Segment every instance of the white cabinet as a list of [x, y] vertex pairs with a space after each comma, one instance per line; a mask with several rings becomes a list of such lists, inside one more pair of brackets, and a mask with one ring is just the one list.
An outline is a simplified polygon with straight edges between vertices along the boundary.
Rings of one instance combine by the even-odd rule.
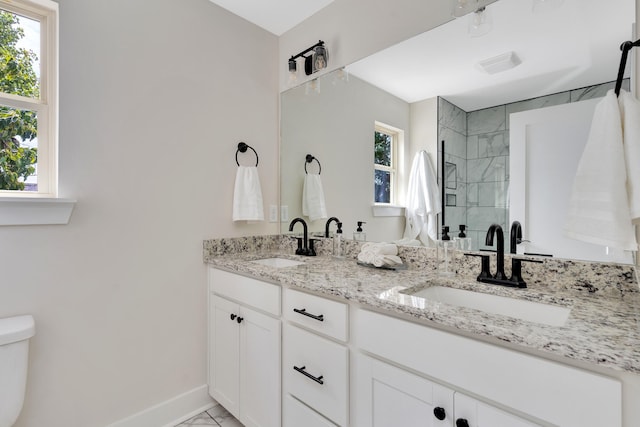
[[[249, 279], [217, 270], [210, 269], [209, 319], [209, 394], [247, 427], [280, 427], [281, 423], [281, 377], [280, 373], [281, 323], [279, 319], [259, 311], [274, 311], [274, 307], [279, 308], [280, 288], [274, 285]], [[265, 298], [255, 299], [255, 294], [249, 291], [256, 291]], [[246, 300], [251, 301], [254, 308], [242, 303]], [[242, 296], [246, 291], [250, 292], [246, 299]], [[230, 281], [238, 286], [229, 286]]]
[[538, 427], [541, 425], [526, 420], [475, 399], [457, 391], [454, 396], [454, 418], [456, 422], [455, 427]]
[[[615, 379], [433, 328], [364, 310], [352, 310], [352, 339], [360, 350], [400, 366], [455, 390], [454, 409], [456, 416], [467, 420], [470, 427], [527, 427], [539, 425], [552, 425], [562, 427], [597, 427], [622, 425], [621, 382]], [[358, 421], [356, 426], [367, 426], [358, 420], [372, 416], [367, 414], [368, 406], [360, 402], [362, 390], [356, 389], [354, 393], [357, 406], [351, 418]], [[368, 381], [366, 377], [357, 381], [358, 385]], [[360, 373], [360, 366], [355, 366], [356, 372]], [[478, 401], [468, 397], [477, 395]], [[371, 373], [369, 381], [374, 381]]]
[[393, 427], [397, 426], [410, 427], [453, 427], [453, 391], [438, 384], [399, 368], [362, 354], [358, 354], [355, 359], [355, 384], [353, 396], [354, 411], [352, 419], [354, 427]]
[[521, 418], [415, 374], [362, 354], [358, 354], [356, 364], [353, 427], [397, 427], [536, 427], [540, 425]]
[[348, 306], [342, 303], [290, 289], [285, 289], [284, 317], [290, 321], [284, 326], [283, 365], [284, 411], [285, 412], [284, 427], [317, 426], [349, 426], [349, 350], [343, 343], [348, 338]]

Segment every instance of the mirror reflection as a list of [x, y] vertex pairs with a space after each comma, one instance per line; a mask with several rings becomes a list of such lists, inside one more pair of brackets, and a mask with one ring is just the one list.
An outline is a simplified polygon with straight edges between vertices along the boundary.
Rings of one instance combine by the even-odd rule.
[[[515, 219], [523, 223], [525, 240], [539, 227], [536, 216], [561, 225], [562, 217], [555, 207], [538, 206], [513, 209], [510, 194], [524, 193], [525, 188], [512, 188], [512, 145], [510, 123], [511, 115], [595, 99], [603, 95], [611, 85], [601, 85], [615, 79], [620, 53], [617, 46], [631, 37], [631, 18], [635, 13], [633, 0], [616, 0], [612, 3], [564, 0], [558, 8], [537, 15], [527, 0], [501, 0], [486, 8], [492, 15], [493, 29], [481, 37], [469, 37], [465, 16], [314, 81], [314, 90], [310, 91], [305, 84], [282, 93], [281, 160], [281, 204], [287, 207], [289, 220], [302, 214], [302, 197], [306, 155], [310, 153], [322, 162], [321, 177], [328, 216], [337, 216], [343, 224], [344, 238], [350, 239], [358, 221], [363, 221], [368, 240], [393, 241], [403, 238], [405, 228], [404, 209], [409, 171], [413, 158], [418, 151], [426, 150], [433, 166], [437, 167], [444, 221], [453, 231], [465, 223], [475, 250], [484, 248], [484, 236], [490, 223], [502, 224], [507, 240], [510, 223]], [[593, 255], [567, 248], [558, 252], [557, 244], [546, 248], [540, 239], [519, 245], [518, 250], [570, 258], [593, 259]], [[478, 62], [505, 52], [514, 52], [518, 58], [514, 67], [492, 75], [478, 69]], [[324, 232], [326, 218], [310, 221], [310, 231]], [[569, 153], [576, 163], [580, 153]], [[602, 248], [594, 248], [597, 255], [606, 251]], [[511, 217], [514, 209], [521, 217]], [[283, 221], [283, 233], [289, 224]], [[609, 253], [601, 258], [612, 260]]]

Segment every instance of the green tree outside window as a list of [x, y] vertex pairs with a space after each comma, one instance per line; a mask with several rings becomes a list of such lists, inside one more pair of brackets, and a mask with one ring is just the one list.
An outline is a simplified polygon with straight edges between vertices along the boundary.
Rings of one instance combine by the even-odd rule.
[[[0, 190], [25, 190], [25, 185], [24, 181], [36, 171], [35, 166], [37, 159], [37, 148], [21, 146], [21, 142], [37, 138], [37, 116], [35, 111], [17, 109], [0, 105]], [[34, 67], [37, 57], [33, 51], [19, 47], [18, 43], [24, 36], [24, 30], [19, 27], [19, 18], [14, 14], [0, 10], [0, 92], [32, 98], [40, 98], [40, 86]]]

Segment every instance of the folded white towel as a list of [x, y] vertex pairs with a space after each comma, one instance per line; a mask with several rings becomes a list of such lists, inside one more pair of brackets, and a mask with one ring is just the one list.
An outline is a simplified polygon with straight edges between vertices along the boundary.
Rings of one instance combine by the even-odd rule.
[[626, 250], [638, 250], [630, 215], [626, 184], [627, 177], [623, 144], [623, 135], [618, 101], [613, 89], [596, 106], [588, 140], [578, 166], [569, 205], [564, 231], [565, 236], [590, 243]]
[[622, 89], [618, 98], [622, 122], [624, 151], [626, 164], [627, 178], [627, 191], [631, 218], [634, 220], [640, 218], [640, 115], [640, 102], [629, 93]]
[[305, 174], [303, 189], [302, 206], [303, 215], [308, 216], [311, 221], [319, 219], [328, 218], [327, 214], [323, 189], [321, 180], [319, 174]]
[[418, 239], [424, 244], [428, 246], [437, 240], [437, 214], [441, 212], [440, 192], [432, 165], [426, 151], [422, 150], [415, 154], [410, 173], [406, 197], [405, 218], [406, 220], [403, 238], [409, 240]]
[[234, 190], [233, 213], [233, 221], [245, 220], [252, 221], [260, 221], [264, 220], [263, 202], [260, 182], [257, 167], [253, 166], [239, 166], [237, 171]]
[[398, 265], [402, 264], [402, 260], [397, 255], [397, 247], [394, 243], [374, 242], [368, 242], [361, 245], [361, 250], [357, 257], [359, 261], [369, 264], [372, 264], [377, 267]]

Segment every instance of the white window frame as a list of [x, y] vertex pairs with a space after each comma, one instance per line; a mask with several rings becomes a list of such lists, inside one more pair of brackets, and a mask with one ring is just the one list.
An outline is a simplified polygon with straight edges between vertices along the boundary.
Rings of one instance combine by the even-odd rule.
[[38, 191], [0, 190], [0, 200], [7, 198], [56, 198], [58, 194], [58, 4], [48, 0], [0, 0], [0, 9], [36, 20], [40, 22], [40, 98], [36, 99], [10, 94], [0, 93], [0, 104], [11, 108], [32, 110], [37, 112], [38, 122], [38, 156], [37, 167]]
[[0, 191], [0, 226], [68, 224], [77, 200], [58, 197], [58, 122], [59, 106], [58, 102], [59, 24], [58, 3], [48, 0], [0, 0], [0, 8], [13, 13], [38, 20], [41, 26], [40, 77], [40, 99], [32, 99], [25, 97], [7, 94], [0, 94], [0, 103], [9, 107], [34, 110], [38, 112], [38, 191]]
[[374, 131], [392, 136], [391, 147], [391, 166], [387, 166], [376, 164], [374, 160], [374, 180], [375, 178], [375, 171], [379, 170], [390, 173], [390, 202], [388, 203], [375, 201], [375, 182], [374, 185], [374, 205], [381, 206], [394, 206], [397, 202], [397, 194], [398, 168], [399, 162], [398, 160], [399, 146], [403, 143], [404, 131], [389, 125], [375, 121]]

